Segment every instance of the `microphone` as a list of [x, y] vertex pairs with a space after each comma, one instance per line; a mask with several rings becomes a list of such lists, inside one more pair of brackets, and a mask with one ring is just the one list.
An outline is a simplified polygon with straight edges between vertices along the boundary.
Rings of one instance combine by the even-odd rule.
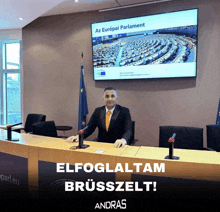
[[85, 133], [84, 132], [88, 127], [87, 125], [86, 127], [78, 131], [78, 135], [79, 134]]
[[12, 125], [8, 125], [6, 126], [7, 132], [7, 139], [5, 140], [14, 141], [19, 141], [19, 139], [12, 139], [11, 137], [11, 133], [12, 127], [22, 124], [23, 123], [19, 123]]
[[175, 132], [171, 138], [170, 137], [168, 141], [169, 147], [169, 159], [173, 159], [173, 151], [174, 143], [176, 135], [176, 134]]
[[173, 156], [173, 151], [174, 145], [176, 134], [175, 132], [170, 139], [169, 137], [168, 143], [169, 149], [169, 155], [166, 156], [165, 159], [172, 159], [177, 160], [180, 158], [176, 156]]
[[23, 122], [12, 125], [8, 125], [5, 127], [13, 127], [19, 125], [23, 124], [21, 123]]
[[80, 148], [84, 149], [89, 147], [91, 145], [85, 145], [83, 144], [84, 136], [84, 132], [88, 127], [87, 125], [86, 127], [78, 131], [79, 139], [79, 145], [75, 148], [80, 149], [82, 149]]
[[174, 143], [176, 135], [176, 134], [175, 132], [171, 138], [170, 137], [168, 141], [169, 143], [172, 142]]

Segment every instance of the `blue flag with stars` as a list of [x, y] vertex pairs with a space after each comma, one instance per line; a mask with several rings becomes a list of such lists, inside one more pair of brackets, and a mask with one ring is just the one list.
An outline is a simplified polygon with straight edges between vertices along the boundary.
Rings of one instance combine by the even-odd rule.
[[219, 103], [218, 108], [216, 120], [216, 125], [220, 125], [220, 100], [219, 98]]
[[86, 116], [88, 113], [87, 99], [86, 94], [84, 79], [84, 73], [83, 66], [81, 66], [80, 84], [79, 93], [79, 105], [78, 122], [78, 130], [79, 130], [83, 129], [86, 125]]

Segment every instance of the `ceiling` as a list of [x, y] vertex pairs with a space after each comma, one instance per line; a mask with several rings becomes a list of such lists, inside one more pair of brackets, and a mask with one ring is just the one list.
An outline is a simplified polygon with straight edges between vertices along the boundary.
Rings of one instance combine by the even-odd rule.
[[[74, 13], [86, 11], [98, 10], [118, 7], [125, 6], [132, 6], [140, 4], [140, 3], [147, 4], [157, 3], [165, 1], [171, 1], [169, 0], [79, 0], [76, 3], [75, 0], [0, 0], [1, 7], [0, 8], [0, 30], [13, 29], [20, 29], [22, 28], [37, 18], [41, 16], [48, 16], [61, 14]], [[22, 18], [23, 20], [18, 19]]]

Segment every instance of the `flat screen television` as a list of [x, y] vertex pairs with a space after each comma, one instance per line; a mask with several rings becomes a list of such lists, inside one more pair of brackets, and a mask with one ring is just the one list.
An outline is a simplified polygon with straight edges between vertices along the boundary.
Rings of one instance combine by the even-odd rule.
[[179, 11], [132, 18], [96, 23], [91, 24], [93, 56], [93, 62], [94, 80], [109, 80], [132, 79], [161, 78], [188, 77], [196, 77], [197, 47], [197, 23], [198, 9], [191, 9], [189, 10]]

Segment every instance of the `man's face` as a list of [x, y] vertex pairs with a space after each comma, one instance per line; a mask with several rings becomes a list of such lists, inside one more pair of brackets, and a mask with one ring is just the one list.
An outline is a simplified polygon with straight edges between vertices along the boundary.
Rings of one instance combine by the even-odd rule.
[[117, 94], [115, 90], [106, 90], [104, 93], [104, 98], [105, 104], [108, 109], [112, 109], [115, 105], [116, 104]]

